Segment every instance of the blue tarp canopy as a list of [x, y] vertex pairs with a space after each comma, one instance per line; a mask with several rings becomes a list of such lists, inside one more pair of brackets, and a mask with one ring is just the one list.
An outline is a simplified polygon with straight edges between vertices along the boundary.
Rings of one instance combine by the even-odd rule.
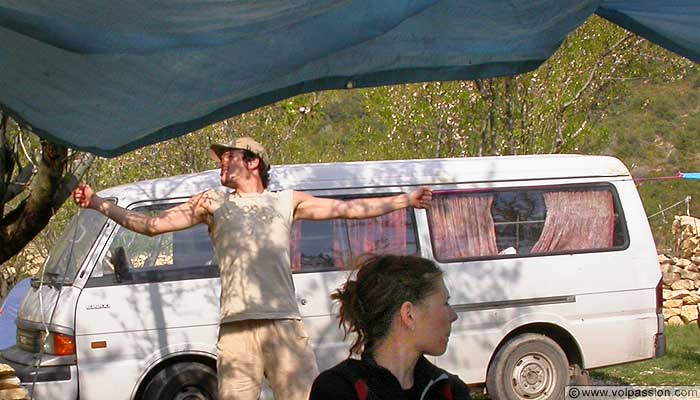
[[212, 123], [299, 93], [327, 89], [361, 87], [422, 81], [472, 79], [516, 74], [532, 70], [552, 55], [564, 38], [595, 13], [693, 61], [700, 61], [700, 0], [395, 0], [387, 1], [365, 0], [127, 0], [116, 1], [52, 0], [0, 0], [0, 108], [48, 140], [104, 156], [115, 156], [135, 148], [176, 137]]

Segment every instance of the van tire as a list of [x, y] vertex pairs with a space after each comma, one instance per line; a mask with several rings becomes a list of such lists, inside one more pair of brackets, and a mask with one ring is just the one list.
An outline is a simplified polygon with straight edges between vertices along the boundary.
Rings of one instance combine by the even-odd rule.
[[216, 372], [210, 367], [200, 363], [194, 362], [187, 363], [178, 363], [167, 366], [155, 375], [147, 386], [141, 398], [144, 400], [160, 400], [187, 399], [218, 400], [217, 377]]
[[529, 333], [517, 336], [509, 340], [496, 354], [488, 370], [487, 377], [487, 390], [491, 399], [508, 400], [530, 400], [563, 399], [565, 388], [569, 380], [569, 370], [566, 355], [558, 344], [545, 335]]

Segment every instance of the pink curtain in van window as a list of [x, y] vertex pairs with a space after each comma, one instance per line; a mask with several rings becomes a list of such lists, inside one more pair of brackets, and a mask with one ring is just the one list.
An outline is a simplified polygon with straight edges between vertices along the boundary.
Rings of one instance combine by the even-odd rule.
[[577, 191], [573, 192], [552, 192], [543, 194], [547, 211], [543, 230], [539, 240], [532, 248], [531, 253], [539, 253], [570, 250], [611, 248], [613, 244], [614, 226], [614, 207], [612, 195], [609, 191]]
[[302, 267], [301, 260], [301, 221], [294, 221], [292, 225], [290, 243], [291, 271], [296, 272], [301, 271]]
[[430, 225], [436, 257], [443, 260], [456, 259], [493, 255], [497, 254], [497, 248], [494, 223], [491, 213], [491, 208], [494, 196], [487, 195], [451, 194], [446, 196], [434, 196], [431, 208], [429, 213]]
[[402, 209], [375, 218], [356, 220], [333, 220], [333, 256], [335, 265], [340, 269], [352, 268], [352, 260], [364, 254], [405, 254], [407, 250], [407, 244], [406, 209]]

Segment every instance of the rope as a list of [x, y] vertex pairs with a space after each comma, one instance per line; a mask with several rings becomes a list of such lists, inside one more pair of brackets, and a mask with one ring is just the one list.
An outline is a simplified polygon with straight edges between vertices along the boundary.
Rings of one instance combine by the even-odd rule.
[[[48, 323], [45, 318], [43, 303], [43, 284], [46, 270], [45, 268], [51, 258], [51, 254], [48, 256], [40, 275], [39, 294], [39, 299], [41, 311], [41, 321], [44, 328], [44, 337], [42, 341], [38, 359], [34, 366], [34, 373], [31, 386], [29, 391], [30, 399], [34, 399], [34, 393], [38, 371], [41, 366], [41, 362], [44, 354], [44, 347], [50, 334], [49, 326], [52, 322], [62, 293], [63, 287], [70, 263], [73, 259], [76, 240], [79, 240], [78, 235], [78, 231], [80, 227], [80, 222], [81, 216], [79, 211], [73, 222], [75, 226], [68, 256], [61, 276], [56, 278], [61, 280], [56, 282], [59, 292], [54, 303]], [[68, 224], [68, 230], [72, 226]], [[83, 232], [80, 239], [82, 239], [84, 232]], [[37, 167], [33, 164], [35, 169]]]
[[[39, 300], [41, 311], [41, 322], [44, 329], [44, 336], [39, 351], [38, 358], [34, 364], [34, 373], [29, 392], [30, 398], [34, 399], [34, 392], [39, 369], [44, 355], [44, 349], [50, 333], [49, 327], [52, 323], [65, 283], [68, 270], [71, 262], [76, 262], [73, 260], [74, 254], [74, 248], [77, 240], [82, 240], [86, 232], [81, 229], [81, 213], [79, 209], [74, 221], [68, 225], [68, 229], [74, 228], [68, 256], [63, 271], [60, 276], [56, 276], [56, 288], [59, 292], [56, 296], [48, 323], [45, 317], [43, 302], [43, 290], [46, 267], [51, 258], [50, 253], [40, 273], [39, 286]], [[85, 172], [86, 179], [89, 170]], [[80, 237], [77, 236], [80, 229]], [[35, 170], [36, 166], [32, 163]]]
[[664, 209], [663, 209], [656, 213], [649, 216], [648, 215], [648, 219], [650, 219], [660, 214], [662, 214], [666, 211], [667, 211], [684, 203], [686, 204], [686, 214], [690, 216], [689, 204], [692, 197], [687, 195], [684, 199]]
[[670, 180], [683, 179], [683, 177], [680, 171], [677, 175], [673, 176], [656, 177], [644, 178], [633, 178], [634, 181], [638, 183], [641, 182], [651, 181]]
[[[34, 399], [34, 392], [39, 369], [44, 355], [44, 348], [49, 337], [50, 332], [49, 327], [53, 320], [63, 289], [63, 287], [70, 263], [73, 261], [75, 243], [77, 239], [81, 216], [79, 212], [74, 221], [75, 228], [73, 235], [67, 260], [61, 276], [56, 276], [55, 287], [59, 292], [53, 305], [48, 323], [45, 318], [43, 302], [43, 283], [46, 270], [46, 266], [51, 259], [51, 255], [48, 256], [40, 275], [39, 298], [41, 312], [41, 321], [44, 328], [44, 336], [40, 348], [38, 358], [34, 365], [34, 372], [31, 386], [29, 391], [30, 399]], [[67, 227], [70, 229], [71, 225]]]
[[32, 157], [30, 157], [28, 152], [23, 142], [22, 137], [22, 132], [20, 131], [18, 135], [19, 140], [20, 144], [25, 156], [30, 164], [32, 165], [33, 171], [36, 171], [37, 169], [36, 165], [35, 165], [33, 160]]

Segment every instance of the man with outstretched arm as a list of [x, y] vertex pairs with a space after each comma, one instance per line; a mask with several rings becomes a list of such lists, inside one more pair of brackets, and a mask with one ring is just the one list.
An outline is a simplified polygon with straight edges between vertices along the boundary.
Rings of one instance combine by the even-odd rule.
[[213, 189], [194, 196], [185, 203], [166, 210], [153, 217], [125, 209], [96, 195], [90, 186], [80, 185], [73, 193], [75, 202], [81, 207], [94, 209], [128, 229], [150, 236], [185, 229], [200, 223], [207, 224], [218, 261], [221, 279], [220, 324], [217, 347], [218, 359], [219, 399], [258, 399], [263, 376], [268, 380], [276, 399], [308, 399], [310, 388], [318, 372], [316, 361], [298, 310], [290, 268], [290, 233], [292, 222], [299, 219], [320, 220], [339, 218], [358, 219], [375, 217], [406, 207], [427, 208], [431, 202], [432, 192], [427, 188], [420, 188], [410, 193], [390, 197], [357, 199], [347, 201], [315, 197], [299, 191], [287, 190], [279, 192], [267, 192], [270, 166], [266, 149], [251, 138], [243, 137], [226, 144], [212, 144], [208, 154], [219, 164], [221, 184], [233, 190], [223, 193]]

